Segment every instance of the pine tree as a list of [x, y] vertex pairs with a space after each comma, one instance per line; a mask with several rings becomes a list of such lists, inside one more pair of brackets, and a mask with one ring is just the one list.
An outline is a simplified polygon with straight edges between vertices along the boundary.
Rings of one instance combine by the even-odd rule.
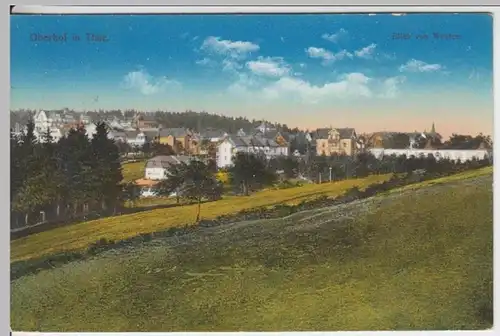
[[66, 199], [73, 207], [73, 214], [76, 215], [83, 204], [92, 203], [98, 195], [98, 191], [93, 187], [92, 153], [89, 141], [84, 128], [80, 127], [76, 129], [71, 129], [66, 137], [61, 140], [60, 145], [60, 150], [58, 156], [58, 161], [61, 168], [62, 179], [66, 186]]
[[122, 187], [120, 184], [123, 178], [119, 152], [114, 140], [108, 138], [108, 130], [105, 123], [100, 122], [96, 124], [96, 131], [91, 141], [93, 176], [93, 185], [98, 192], [98, 197], [103, 207], [111, 206], [115, 208], [122, 192]]

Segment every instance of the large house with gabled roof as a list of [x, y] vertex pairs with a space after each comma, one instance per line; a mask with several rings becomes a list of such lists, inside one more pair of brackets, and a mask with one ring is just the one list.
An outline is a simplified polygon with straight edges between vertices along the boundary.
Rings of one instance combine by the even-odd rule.
[[233, 158], [235, 154], [241, 152], [246, 153], [263, 154], [268, 159], [280, 156], [289, 156], [289, 148], [288, 144], [283, 145], [276, 142], [275, 140], [259, 136], [242, 136], [229, 135], [217, 147], [216, 159], [217, 167], [222, 168], [231, 166], [233, 163]]
[[312, 134], [315, 141], [317, 155], [324, 155], [329, 156], [335, 154], [352, 156], [358, 152], [361, 147], [355, 130], [354, 128], [319, 128]]

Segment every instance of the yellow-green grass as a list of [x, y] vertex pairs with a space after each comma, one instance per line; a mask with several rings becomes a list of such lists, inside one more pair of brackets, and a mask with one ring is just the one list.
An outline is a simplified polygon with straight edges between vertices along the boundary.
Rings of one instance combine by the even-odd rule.
[[401, 188], [390, 190], [384, 194], [389, 194], [397, 192], [412, 190], [418, 189], [423, 187], [457, 181], [483, 176], [492, 175], [493, 173], [493, 166], [489, 166], [483, 168], [467, 171], [457, 174], [425, 181], [413, 184]]
[[169, 240], [143, 246], [129, 253], [107, 254], [84, 262], [74, 263], [15, 280], [11, 286], [11, 326], [13, 330], [35, 331], [241, 331], [426, 330], [483, 329], [491, 327], [492, 311], [493, 206], [492, 177], [484, 176], [476, 180], [456, 181], [430, 187], [420, 186], [425, 192], [418, 191], [381, 197], [365, 205], [352, 203], [341, 211], [354, 211], [343, 215], [324, 209], [295, 215], [284, 219], [259, 221], [231, 229], [220, 227], [178, 245]]
[[[197, 205], [180, 206], [100, 219], [58, 228], [11, 241], [11, 262], [36, 258], [64, 251], [74, 251], [84, 249], [101, 238], [112, 240], [119, 240], [132, 237], [142, 233], [149, 233], [194, 223]], [[212, 219], [220, 215], [235, 213], [241, 210], [264, 206], [269, 206], [282, 203], [293, 204], [323, 195], [336, 196], [355, 186], [362, 188], [374, 183], [382, 182], [389, 179], [390, 175], [373, 175], [366, 178], [347, 180], [334, 183], [312, 184], [293, 188], [278, 190], [268, 190], [256, 193], [247, 197], [243, 196], [228, 196], [219, 201], [204, 203], [201, 207], [201, 214], [203, 218]]]
[[145, 160], [141, 160], [137, 162], [127, 163], [122, 164], [122, 167], [123, 181], [130, 182], [132, 182], [136, 180], [144, 177]]
[[175, 197], [144, 197], [132, 202], [128, 201], [125, 204], [126, 207], [130, 208], [145, 207], [150, 206], [169, 205], [173, 205], [177, 203], [177, 201]]

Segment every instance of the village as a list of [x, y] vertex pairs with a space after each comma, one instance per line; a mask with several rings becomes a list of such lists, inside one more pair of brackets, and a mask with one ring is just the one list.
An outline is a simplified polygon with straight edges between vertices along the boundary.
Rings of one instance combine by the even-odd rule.
[[[40, 141], [44, 141], [42, 135], [49, 130], [54, 142], [59, 141], [71, 128], [84, 127], [89, 138], [96, 132], [96, 122], [103, 121], [108, 125], [108, 137], [114, 140], [119, 147], [123, 163], [144, 162], [143, 176], [134, 182], [142, 189], [142, 196], [154, 196], [154, 187], [161, 181], [167, 179], [169, 168], [177, 163], [190, 161], [197, 158], [214, 160], [218, 169], [223, 170], [231, 166], [236, 152], [261, 153], [268, 159], [283, 157], [292, 157], [305, 160], [313, 156], [325, 156], [340, 155], [350, 157], [362, 152], [368, 152], [379, 158], [390, 155], [414, 157], [433, 155], [437, 160], [444, 158], [461, 161], [491, 157], [492, 151], [491, 140], [486, 137], [476, 146], [443, 146], [444, 138], [436, 131], [434, 123], [429, 131], [413, 132], [378, 132], [358, 134], [354, 128], [345, 127], [339, 128], [333, 127], [319, 128], [315, 130], [299, 130], [279, 129], [270, 122], [262, 121], [252, 129], [241, 129], [231, 134], [227, 130], [209, 128], [198, 131], [182, 127], [164, 128], [158, 121], [156, 115], [149, 113], [136, 113], [132, 116], [119, 118], [115, 115], [98, 120], [85, 113], [77, 113], [69, 111], [49, 111], [39, 110], [33, 117], [36, 135]], [[148, 148], [156, 144], [164, 149], [153, 157], [147, 155]], [[14, 132], [19, 134], [23, 127], [16, 123]]]

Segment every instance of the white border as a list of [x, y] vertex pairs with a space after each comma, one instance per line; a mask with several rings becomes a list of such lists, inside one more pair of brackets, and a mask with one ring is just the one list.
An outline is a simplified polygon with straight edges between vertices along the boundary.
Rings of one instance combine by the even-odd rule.
[[118, 7], [112, 6], [60, 6], [16, 5], [12, 10], [12, 14], [120, 14], [174, 14], [199, 13], [203, 14], [218, 13], [320, 13], [329, 12], [333, 13], [358, 12], [366, 13], [389, 12], [397, 13], [414, 12], [486, 12], [493, 11], [494, 7], [476, 7], [471, 6], [465, 7], [452, 7], [448, 8], [444, 7], [415, 6], [409, 7], [379, 7], [365, 6], [351, 7], [323, 6], [319, 7], [315, 6], [268, 6], [264, 7], [254, 6], [150, 6], [122, 6]]
[[[13, 7], [11, 14], [154, 14], [197, 13], [201, 14], [218, 13], [321, 13], [325, 12], [334, 13], [378, 13], [443, 12], [459, 13], [464, 12], [492, 12], [498, 19], [494, 20], [494, 55], [500, 55], [500, 7], [483, 6], [443, 7], [405, 6], [389, 6], [385, 7], [365, 6], [308, 6], [289, 6], [285, 5], [264, 7], [248, 6], [227, 6], [223, 5], [211, 6], [131, 6], [116, 7], [112, 6], [100, 6], [96, 7], [86, 6], [56, 6], [25, 5]], [[110, 335], [139, 334], [143, 333], [45, 333], [23, 332], [12, 332], [13, 335], [27, 336], [36, 335], [55, 335], [62, 334], [78, 336], [83, 334], [90, 335]], [[457, 331], [423, 332], [427, 334], [440, 334], [459, 333], [467, 335], [486, 334], [494, 333], [494, 329], [486, 331]], [[334, 334], [360, 335], [375, 335], [395, 332], [338, 332]], [[494, 57], [494, 78], [500, 78], [500, 66], [498, 57]], [[305, 334], [294, 332], [263, 333], [248, 332], [244, 334], [279, 334], [286, 335]], [[495, 101], [500, 98], [500, 91], [494, 85], [494, 92]], [[307, 334], [330, 335], [335, 332], [307, 332]], [[500, 198], [494, 197], [494, 211], [500, 204]], [[418, 331], [400, 332], [409, 335], [415, 335], [423, 333]], [[187, 332], [176, 334], [189, 335], [197, 335], [206, 333], [197, 333]], [[174, 334], [166, 332], [167, 333], [147, 333], [156, 336]], [[498, 118], [494, 117], [495, 132], [500, 129], [497, 124]], [[500, 149], [495, 146], [494, 150], [495, 158], [500, 154]], [[497, 267], [494, 267], [494, 278], [499, 279], [498, 274]], [[500, 173], [494, 169], [494, 180], [496, 181]], [[216, 332], [212, 334], [224, 335], [237, 333], [226, 333]], [[499, 308], [495, 303], [494, 312], [498, 312]], [[495, 313], [495, 321], [498, 321], [499, 314]], [[495, 282], [495, 295], [499, 289]], [[494, 229], [494, 242], [497, 235]], [[8, 299], [9, 295], [1, 297]], [[8, 74], [3, 78], [8, 78]], [[495, 103], [495, 111], [497, 106]]]

